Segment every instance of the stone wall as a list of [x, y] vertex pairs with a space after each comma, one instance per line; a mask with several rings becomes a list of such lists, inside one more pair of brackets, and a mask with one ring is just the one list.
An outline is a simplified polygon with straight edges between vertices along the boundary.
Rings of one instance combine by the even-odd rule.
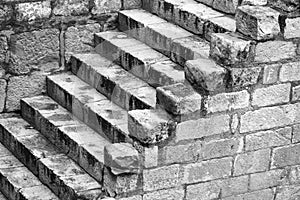
[[40, 94], [44, 92], [45, 80], [45, 75], [64, 69], [65, 63], [69, 56], [70, 52], [83, 52], [91, 50], [93, 33], [116, 28], [116, 11], [131, 6], [121, 0], [18, 0], [1, 0], [0, 11], [0, 113], [5, 112], [10, 112], [19, 110], [19, 100], [24, 97], [32, 96]]

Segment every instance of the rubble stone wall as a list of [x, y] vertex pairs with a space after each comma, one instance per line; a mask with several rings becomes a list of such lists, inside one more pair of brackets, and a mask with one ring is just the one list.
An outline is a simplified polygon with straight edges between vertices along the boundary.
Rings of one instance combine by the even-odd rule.
[[94, 32], [99, 32], [116, 28], [117, 10], [131, 6], [123, 3], [123, 0], [1, 0], [0, 3], [0, 113], [19, 110], [19, 100], [24, 97], [34, 96], [43, 93], [45, 86], [45, 75], [64, 69], [65, 63], [69, 56], [70, 52], [84, 52], [92, 50], [92, 40]]

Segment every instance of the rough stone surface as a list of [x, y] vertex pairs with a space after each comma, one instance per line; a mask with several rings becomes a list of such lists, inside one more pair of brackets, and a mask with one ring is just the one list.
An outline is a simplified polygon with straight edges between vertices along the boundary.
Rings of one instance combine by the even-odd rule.
[[298, 144], [294, 145], [293, 145], [275, 148], [273, 151], [273, 155], [271, 167], [273, 168], [284, 167], [286, 166], [300, 164], [300, 159], [299, 157], [300, 145]]
[[299, 101], [300, 99], [300, 86], [296, 86], [292, 88], [292, 101]]
[[[116, 0], [112, 1], [108, 0], [94, 0], [94, 6], [92, 10], [92, 14], [96, 15], [100, 15], [104, 13], [107, 13], [120, 10], [122, 6], [121, 0]], [[81, 2], [80, 0], [79, 2]]]
[[212, 116], [208, 118], [203, 118], [196, 120], [192, 120], [183, 122], [178, 124], [176, 130], [176, 141], [186, 140], [193, 139], [197, 139], [205, 137], [224, 133], [229, 131], [230, 130], [229, 125], [229, 120], [230, 120], [229, 116], [225, 115], [221, 115], [217, 116]]
[[272, 65], [267, 65], [264, 67], [263, 78], [263, 84], [272, 84], [277, 82], [278, 80], [279, 71], [280, 65], [278, 64], [274, 64]]
[[268, 0], [268, 3], [274, 7], [285, 11], [290, 12], [295, 11], [300, 8], [300, 4], [299, 1], [295, 0]]
[[241, 6], [237, 9], [235, 19], [236, 17], [237, 27], [238, 31], [256, 40], [262, 40], [271, 39], [278, 35], [280, 32], [279, 21], [278, 21], [280, 13], [268, 7], [257, 6], [253, 6], [245, 5], [246, 6]]
[[254, 45], [252, 41], [248, 40], [247, 40], [236, 34], [230, 33], [214, 33], [211, 38], [210, 49], [210, 56], [220, 63], [227, 65], [231, 65], [240, 62], [245, 62], [253, 60], [254, 56]]
[[225, 88], [225, 77], [227, 72], [226, 69], [218, 65], [214, 62], [208, 59], [199, 59], [195, 60], [191, 60], [186, 62], [185, 70], [185, 74], [186, 78], [191, 84], [191, 85], [197, 89], [199, 88], [207, 91], [212, 92], [221, 90]]
[[296, 18], [287, 18], [285, 21], [286, 27], [285, 25], [284, 32], [284, 37], [287, 39], [296, 38], [300, 38], [300, 31], [299, 33], [300, 27], [300, 17]]
[[209, 41], [211, 40], [211, 35], [214, 33], [220, 33], [231, 32], [235, 32], [236, 30], [236, 22], [233, 17], [227, 16], [222, 16], [214, 18], [213, 18], [208, 21], [210, 22], [205, 23], [204, 26], [204, 38]]
[[292, 142], [295, 143], [300, 142], [300, 124], [296, 124], [298, 125], [294, 125], [293, 128], [293, 133]]
[[206, 109], [208, 113], [220, 112], [225, 111], [231, 111], [239, 109], [246, 108], [249, 106], [250, 96], [250, 94], [245, 90], [242, 91], [229, 93], [222, 93], [212, 96], [208, 96], [208, 98], [206, 104]]
[[118, 143], [114, 144], [108, 145], [104, 147], [104, 162], [106, 166], [110, 167], [113, 174], [117, 175], [127, 173], [138, 173], [139, 171], [139, 156], [137, 150], [127, 143]]
[[296, 56], [296, 51], [297, 45], [292, 42], [284, 41], [268, 41], [266, 42], [262, 42], [257, 44], [256, 49], [255, 61], [259, 63], [264, 63], [273, 62], [285, 59], [290, 59]]
[[244, 133], [248, 132], [261, 130], [290, 125], [294, 123], [299, 123], [300, 121], [299, 113], [300, 111], [300, 104], [293, 104], [289, 105], [280, 106], [264, 108], [254, 111], [250, 111], [241, 116], [241, 133]]
[[239, 154], [235, 159], [234, 164], [234, 175], [239, 175], [257, 172], [263, 171], [267, 170], [269, 165], [270, 155], [271, 151], [268, 149], [262, 149], [264, 150], [260, 150], [243, 154]]
[[214, 9], [230, 14], [235, 14], [236, 10], [237, 7], [239, 2], [236, 0], [214, 0], [212, 6]]
[[6, 80], [2, 79], [0, 79], [0, 95], [1, 93], [0, 98], [0, 113], [4, 111], [5, 106], [6, 94], [6, 90], [7, 84]]
[[299, 81], [300, 79], [300, 62], [292, 62], [284, 64], [283, 64], [280, 70], [279, 79], [279, 80], [283, 82], [294, 81]]
[[155, 146], [151, 147], [148, 148], [146, 146], [144, 149], [144, 167], [148, 168], [157, 166], [158, 164], [158, 146]]
[[280, 187], [276, 190], [277, 192], [277, 194], [275, 200], [283, 200], [281, 199], [295, 200], [299, 198], [300, 194], [299, 189], [300, 191], [300, 186], [298, 185], [292, 185], [288, 186], [284, 186]]
[[11, 35], [10, 41], [11, 45], [10, 49], [11, 49], [9, 72], [13, 74], [25, 74], [29, 73], [32, 68], [41, 68], [41, 66], [37, 67], [39, 65], [50, 62], [57, 62], [59, 57], [59, 30], [55, 29], [46, 29], [39, 31], [27, 32], [19, 34]]
[[261, 70], [262, 70], [261, 67], [245, 68], [241, 68], [227, 67], [228, 72], [229, 70], [230, 78], [229, 83], [231, 87], [235, 88], [236, 87], [244, 87], [257, 84], [257, 82], [258, 82]]
[[10, 20], [11, 20], [12, 15], [13, 13], [13, 9], [11, 5], [2, 5], [1, 3], [0, 8], [0, 25], [2, 22], [6, 22]]
[[175, 187], [181, 185], [182, 181], [182, 174], [180, 165], [169, 165], [171, 166], [166, 166], [158, 168], [153, 169], [145, 170], [143, 172], [144, 191], [153, 191], [161, 189], [165, 189]]
[[142, 4], [142, 0], [125, 0], [127, 1], [123, 1], [123, 7], [125, 10], [128, 9], [141, 8]]
[[251, 151], [266, 148], [273, 147], [282, 146], [290, 144], [291, 139], [292, 135], [292, 129], [288, 127], [286, 128], [279, 129], [275, 131], [271, 131], [273, 130], [268, 131], [260, 132], [252, 134], [246, 135], [245, 140], [245, 150], [247, 151]]
[[26, 3], [16, 4], [17, 18], [18, 21], [30, 21], [46, 19], [50, 17], [51, 13], [51, 2], [48, 0], [49, 1], [38, 2], [34, 2]]
[[225, 200], [257, 200], [272, 200], [274, 199], [273, 190], [271, 189], [266, 189], [264, 190], [256, 191], [243, 194], [226, 198], [222, 199]]
[[88, 0], [71, 0], [69, 1], [59, 0], [55, 2], [55, 6], [53, 10], [54, 15], [67, 16], [69, 16], [74, 15], [74, 16], [82, 14], [87, 14], [89, 10], [88, 6], [89, 2]]
[[195, 183], [199, 182], [212, 180], [216, 179], [229, 177], [231, 173], [232, 163], [232, 158], [224, 158], [220, 159], [217, 159], [209, 161], [203, 161], [199, 163], [194, 163], [184, 166], [184, 175], [183, 179], [184, 183]]
[[175, 115], [188, 115], [196, 113], [200, 114], [201, 105], [201, 101], [202, 99], [201, 95], [194, 91], [193, 88], [188, 85], [183, 84], [181, 83], [157, 88], [157, 104], [161, 105], [161, 106], [169, 112]]
[[208, 199], [216, 199], [219, 197], [225, 197], [229, 196], [243, 193], [247, 191], [248, 180], [248, 176], [242, 176], [235, 178], [231, 178], [203, 183], [187, 186], [187, 200]]
[[143, 200], [162, 200], [160, 199], [168, 200], [172, 200], [174, 199], [179, 200], [183, 200], [184, 198], [184, 190], [182, 189], [170, 189], [166, 190], [161, 190], [150, 193], [148, 193], [143, 196]]
[[291, 84], [287, 83], [288, 84], [283, 84], [275, 85], [263, 88], [256, 89], [253, 94], [252, 101], [252, 105], [255, 106], [261, 107], [266, 106], [277, 104], [280, 104], [289, 102], [290, 98]]
[[264, 6], [269, 2], [266, 0], [243, 0], [241, 4], [242, 5], [255, 5]]
[[5, 62], [6, 60], [8, 49], [8, 42], [6, 37], [5, 36], [1, 36], [0, 39], [0, 63]]

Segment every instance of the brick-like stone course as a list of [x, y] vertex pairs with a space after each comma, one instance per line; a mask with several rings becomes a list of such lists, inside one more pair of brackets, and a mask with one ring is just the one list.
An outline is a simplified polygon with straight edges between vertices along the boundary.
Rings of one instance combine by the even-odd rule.
[[299, 81], [300, 79], [300, 62], [291, 62], [289, 63], [283, 64], [280, 70], [279, 79], [282, 82], [295, 81]]

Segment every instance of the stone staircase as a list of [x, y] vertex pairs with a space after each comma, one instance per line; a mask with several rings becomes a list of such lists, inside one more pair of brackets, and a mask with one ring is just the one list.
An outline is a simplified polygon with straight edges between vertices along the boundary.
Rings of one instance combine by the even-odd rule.
[[[119, 12], [119, 30], [96, 33], [94, 37], [95, 51], [90, 53], [72, 55], [69, 62], [69, 71], [52, 75], [47, 77], [47, 96], [38, 96], [21, 100], [21, 115], [6, 116], [0, 117], [0, 181], [0, 190], [7, 198], [0, 196], [0, 199], [19, 200], [52, 200], [99, 199], [111, 197], [131, 200], [140, 199], [139, 195], [144, 194], [144, 200], [152, 199], [196, 199], [183, 192], [174, 191], [171, 197], [164, 194], [159, 197], [151, 196], [150, 192], [178, 186], [174, 177], [168, 177], [170, 173], [180, 174], [182, 172], [167, 168], [162, 175], [152, 182], [156, 174], [146, 170], [181, 162], [176, 156], [158, 161], [157, 154], [165, 153], [163, 148], [177, 144], [183, 145], [192, 140], [207, 138], [218, 138], [226, 141], [239, 125], [234, 111], [246, 111], [250, 109], [248, 88], [259, 83], [263, 67], [253, 65], [277, 60], [267, 54], [267, 40], [277, 34], [275, 26], [266, 31], [254, 26], [248, 35], [247, 29], [252, 25], [243, 22], [247, 16], [254, 20], [261, 17], [249, 12], [243, 12], [244, 6], [239, 11], [234, 3], [225, 6], [208, 0], [144, 0], [141, 9], [124, 10]], [[226, 147], [212, 155], [203, 155], [204, 160], [229, 155], [238, 148], [234, 139], [234, 143], [227, 142], [231, 149], [228, 154]], [[258, 15], [276, 17], [278, 12], [266, 7], [256, 8], [269, 11]], [[289, 55], [282, 55], [282, 59], [289, 59]], [[244, 8], [251, 9], [251, 5]], [[266, 45], [260, 48], [261, 43]], [[259, 100], [256, 106], [260, 106]], [[237, 27], [240, 33], [236, 32]]]

